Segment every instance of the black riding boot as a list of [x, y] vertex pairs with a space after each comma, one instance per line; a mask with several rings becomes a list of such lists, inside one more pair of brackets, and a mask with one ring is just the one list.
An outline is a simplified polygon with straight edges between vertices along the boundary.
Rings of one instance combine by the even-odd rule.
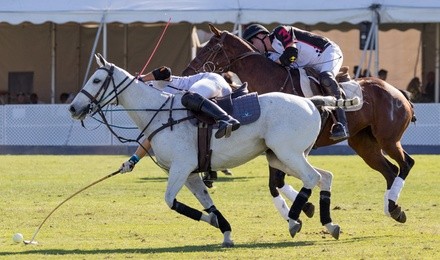
[[336, 117], [337, 122], [336, 123], [332, 125], [330, 139], [335, 140], [345, 139], [349, 137], [347, 123], [345, 112], [343, 109], [339, 108], [338, 107], [335, 111]]
[[183, 95], [181, 101], [182, 105], [191, 110], [198, 112], [202, 112], [207, 115], [213, 118], [219, 125], [218, 131], [214, 134], [217, 139], [224, 137], [228, 138], [231, 134], [231, 132], [237, 130], [240, 126], [240, 122], [234, 118], [230, 116], [222, 109], [215, 103], [210, 100], [205, 98], [197, 93], [188, 92]]
[[[338, 107], [335, 111], [335, 115], [337, 122], [332, 126], [331, 131], [330, 139], [334, 140], [338, 140], [345, 139], [349, 137], [347, 122], [345, 111]], [[335, 98], [340, 99], [341, 97], [341, 92], [340, 87], [336, 80], [330, 72], [324, 72], [320, 74], [321, 78], [320, 82], [322, 86], [328, 89]]]

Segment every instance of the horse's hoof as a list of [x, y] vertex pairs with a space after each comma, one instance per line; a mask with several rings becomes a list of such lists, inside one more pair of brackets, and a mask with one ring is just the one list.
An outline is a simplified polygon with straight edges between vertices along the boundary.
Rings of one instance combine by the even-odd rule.
[[289, 231], [292, 238], [294, 238], [296, 234], [297, 233], [301, 230], [302, 226], [303, 225], [299, 222], [292, 219], [289, 219]]
[[231, 239], [230, 241], [225, 241], [222, 243], [222, 247], [225, 248], [230, 248], [234, 247], [234, 243]]
[[330, 233], [334, 239], [335, 238], [337, 240], [339, 239], [340, 233], [340, 227], [339, 225], [335, 225], [333, 230]]
[[390, 210], [390, 216], [395, 220], [401, 223], [405, 223], [407, 219], [404, 211], [402, 211], [400, 206], [396, 206], [391, 212]]
[[228, 169], [223, 170], [221, 171], [226, 175], [232, 176], [234, 174]]
[[314, 215], [315, 211], [315, 207], [312, 203], [308, 202], [305, 202], [307, 203], [303, 206], [302, 210], [308, 218], [312, 218]]
[[336, 224], [330, 223], [326, 224], [325, 226], [330, 234], [333, 235], [331, 236], [337, 240], [339, 239], [340, 233], [340, 226]]

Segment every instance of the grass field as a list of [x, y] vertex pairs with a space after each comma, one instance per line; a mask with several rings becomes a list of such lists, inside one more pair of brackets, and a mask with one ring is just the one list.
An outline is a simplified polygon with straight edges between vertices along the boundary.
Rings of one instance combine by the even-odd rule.
[[[36, 246], [13, 243], [12, 239], [13, 233], [21, 232], [27, 240], [31, 238], [36, 228], [52, 209], [73, 193], [96, 180], [116, 170], [126, 158], [122, 156], [0, 156], [0, 259], [193, 259], [440, 259], [440, 179], [438, 175], [440, 167], [440, 155], [424, 156], [414, 156], [416, 163], [405, 184], [399, 203], [406, 212], [408, 220], [405, 224], [398, 223], [383, 214], [383, 196], [385, 189], [385, 181], [381, 175], [367, 167], [358, 156], [311, 156], [310, 161], [317, 167], [328, 169], [334, 173], [334, 181], [332, 193], [332, 220], [341, 226], [342, 232], [339, 240], [335, 240], [320, 226], [318, 209], [312, 220], [302, 216], [303, 229], [294, 239], [290, 237], [287, 224], [274, 208], [267, 186], [268, 179], [267, 168], [264, 157], [260, 157], [240, 167], [234, 168], [232, 177], [219, 174], [219, 179], [210, 191], [217, 207], [230, 222], [233, 230], [234, 248], [221, 248], [222, 235], [220, 231], [203, 222], [196, 222], [178, 214], [168, 208], [163, 198], [166, 184], [166, 174], [147, 159], [142, 160], [131, 174], [114, 176], [74, 197], [56, 211], [43, 226], [36, 239], [40, 244]], [[178, 196], [179, 200], [197, 208], [202, 208], [185, 188]], [[287, 181], [299, 190], [302, 184], [291, 176]], [[310, 200], [317, 206], [319, 191], [315, 189]]]

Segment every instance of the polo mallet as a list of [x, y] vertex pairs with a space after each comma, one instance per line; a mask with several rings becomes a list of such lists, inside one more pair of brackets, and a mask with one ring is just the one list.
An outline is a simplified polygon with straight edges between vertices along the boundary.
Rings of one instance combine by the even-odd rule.
[[38, 233], [40, 229], [46, 221], [59, 207], [72, 198], [78, 194], [91, 187], [98, 183], [103, 181], [115, 175], [119, 174], [122, 170], [118, 170], [98, 180], [79, 190], [70, 196], [55, 207], [46, 217], [37, 228], [34, 234], [31, 239], [32, 240], [25, 240], [23, 241], [25, 245], [31, 244], [35, 245], [39, 243], [38, 242], [34, 240]]

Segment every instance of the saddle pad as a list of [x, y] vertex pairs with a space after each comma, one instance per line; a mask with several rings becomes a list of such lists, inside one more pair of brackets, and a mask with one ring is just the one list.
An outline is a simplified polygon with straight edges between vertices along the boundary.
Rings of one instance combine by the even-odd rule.
[[233, 111], [232, 116], [239, 121], [241, 125], [249, 124], [255, 122], [259, 118], [261, 113], [259, 101], [257, 93], [253, 92], [245, 95], [240, 96], [234, 99], [233, 100]]
[[[345, 109], [347, 111], [356, 111], [361, 109], [363, 104], [363, 96], [361, 88], [359, 84], [359, 83], [354, 80], [352, 80], [345, 82], [341, 82], [339, 83], [345, 94], [345, 97], [348, 99], [354, 98], [355, 96], [359, 97], [360, 101], [359, 105], [355, 106]], [[309, 78], [309, 77], [304, 69], [300, 68], [301, 69], [298, 69], [300, 73], [300, 80], [301, 88], [303, 92], [305, 97], [312, 97], [313, 95], [310, 85], [310, 81], [312, 80], [317, 81], [317, 80], [313, 78]]]

